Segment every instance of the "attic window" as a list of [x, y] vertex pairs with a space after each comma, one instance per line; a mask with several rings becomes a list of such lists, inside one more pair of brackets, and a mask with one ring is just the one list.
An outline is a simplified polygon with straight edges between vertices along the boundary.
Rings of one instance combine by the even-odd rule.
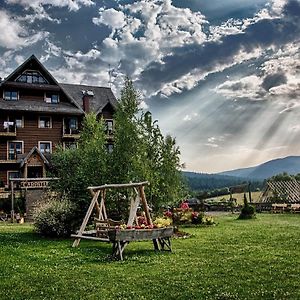
[[46, 92], [48, 93], [45, 93], [45, 97], [44, 98], [46, 103], [59, 103], [59, 96], [58, 94], [54, 94], [50, 93]]
[[16, 81], [18, 82], [25, 83], [42, 84], [48, 84], [47, 80], [37, 71], [26, 70], [23, 74], [18, 77]]

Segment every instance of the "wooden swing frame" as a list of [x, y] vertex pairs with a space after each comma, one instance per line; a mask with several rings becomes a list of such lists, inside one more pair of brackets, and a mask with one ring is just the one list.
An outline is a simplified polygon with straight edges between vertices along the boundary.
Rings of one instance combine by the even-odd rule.
[[[117, 189], [132, 188], [134, 192], [135, 197], [132, 197], [130, 201], [130, 206], [129, 217], [127, 222], [127, 226], [133, 226], [134, 223], [138, 224], [137, 221], [137, 211], [140, 204], [142, 205], [147, 223], [147, 225], [153, 225], [151, 216], [147, 202], [144, 187], [150, 184], [146, 181], [144, 182], [121, 184], [107, 184], [100, 186], [92, 187], [88, 187], [93, 197], [79, 230], [76, 235], [70, 235], [75, 239], [72, 246], [74, 247], [78, 247], [81, 239], [86, 239], [105, 242], [112, 242], [112, 256], [123, 260], [123, 252], [128, 243], [135, 240], [135, 236], [119, 237], [118, 236], [115, 228], [111, 228], [112, 234], [104, 238], [102, 237], [91, 236], [91, 233], [95, 233], [97, 231], [85, 231], [86, 227], [94, 209], [96, 209], [96, 220], [102, 222], [108, 221], [105, 202], [106, 191], [110, 189]], [[173, 228], [166, 229], [155, 229], [155, 238], [148, 237], [140, 238], [137, 236], [136, 240], [153, 240], [154, 250], [165, 250], [172, 251], [170, 238], [173, 233]], [[101, 198], [100, 205], [98, 200], [100, 195]]]

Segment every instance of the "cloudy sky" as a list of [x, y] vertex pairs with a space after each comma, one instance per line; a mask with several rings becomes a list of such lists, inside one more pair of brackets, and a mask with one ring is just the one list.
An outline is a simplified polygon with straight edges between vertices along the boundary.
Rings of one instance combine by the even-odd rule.
[[142, 94], [141, 107], [151, 110], [164, 132], [175, 136], [182, 152], [182, 160], [186, 165], [186, 169], [202, 172], [214, 172], [255, 165], [268, 160], [289, 155], [300, 155], [300, 0], [117, 0], [0, 0], [0, 76], [5, 77], [34, 52], [59, 82], [111, 86], [117, 96], [120, 91], [125, 75], [130, 77]]

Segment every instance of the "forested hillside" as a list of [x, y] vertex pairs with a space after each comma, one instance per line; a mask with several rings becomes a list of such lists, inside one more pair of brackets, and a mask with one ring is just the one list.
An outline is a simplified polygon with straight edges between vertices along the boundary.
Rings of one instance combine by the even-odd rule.
[[201, 173], [187, 172], [183, 172], [184, 176], [191, 191], [209, 191], [238, 185], [249, 182], [251, 183], [251, 190], [256, 190], [257, 188], [261, 189], [263, 185], [263, 181], [255, 179], [254, 180], [247, 178], [236, 177], [224, 175], [210, 174]]

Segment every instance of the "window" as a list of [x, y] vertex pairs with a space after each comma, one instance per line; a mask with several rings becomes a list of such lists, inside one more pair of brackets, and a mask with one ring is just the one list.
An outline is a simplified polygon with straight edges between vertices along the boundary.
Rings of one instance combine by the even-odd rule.
[[7, 171], [7, 182], [8, 180], [7, 184], [9, 184], [9, 180], [15, 178], [20, 178], [20, 172], [18, 171]]
[[75, 142], [68, 141], [70, 142], [64, 142], [64, 148], [65, 150], [70, 149], [77, 149], [77, 143]]
[[52, 122], [51, 117], [39, 117], [39, 126], [37, 127], [42, 128], [52, 128]]
[[19, 128], [23, 128], [24, 126], [24, 121], [23, 117], [16, 117], [15, 122], [16, 127]]
[[113, 132], [113, 120], [105, 120], [106, 130], [106, 131], [108, 134], [112, 134]]
[[23, 152], [23, 142], [21, 141], [11, 141], [9, 142], [8, 143], [8, 160], [16, 160], [18, 154], [22, 154]]
[[44, 77], [37, 71], [26, 70], [23, 74], [18, 77], [16, 81], [19, 82], [25, 83], [42, 84], [48, 84], [48, 83]]
[[11, 101], [17, 101], [18, 99], [18, 92], [16, 91], [4, 91], [4, 97], [3, 95], [4, 100]]
[[52, 142], [44, 141], [46, 142], [42, 141], [41, 141], [37, 144], [39, 144], [39, 151], [40, 149], [41, 153], [45, 154], [46, 153], [51, 153], [52, 151]]
[[50, 93], [46, 92], [48, 93], [45, 93], [45, 98], [44, 98], [46, 103], [52, 103], [54, 104], [59, 103], [59, 96], [58, 94], [54, 94]]
[[72, 130], [78, 129], [78, 122], [77, 118], [73, 117], [74, 118], [70, 118], [69, 121], [69, 125], [70, 129], [74, 129]]
[[78, 118], [76, 117], [69, 117], [71, 118], [66, 118], [65, 121], [65, 132], [63, 133], [68, 134], [77, 134], [79, 133], [78, 128]]
[[106, 144], [107, 149], [108, 153], [112, 153], [113, 151], [113, 144]]

